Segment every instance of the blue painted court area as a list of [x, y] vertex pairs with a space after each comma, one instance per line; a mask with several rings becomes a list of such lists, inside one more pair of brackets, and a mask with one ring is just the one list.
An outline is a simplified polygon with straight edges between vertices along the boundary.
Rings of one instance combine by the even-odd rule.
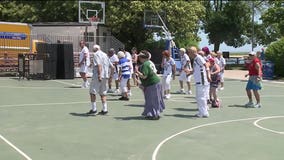
[[[109, 114], [105, 115], [88, 116], [84, 114], [90, 109], [88, 89], [80, 89], [81, 79], [67, 80], [20, 80], [8, 77], [0, 77], [0, 159], [27, 160], [53, 160], [58, 159], [65, 160], [86, 160], [90, 159], [107, 160], [170, 160], [174, 159], [183, 160], [193, 159], [200, 160], [210, 160], [214, 159], [223, 160], [255, 159], [262, 160], [282, 160], [284, 143], [284, 111], [283, 107], [284, 97], [284, 83], [263, 82], [263, 89], [260, 93], [261, 97], [262, 108], [247, 108], [243, 106], [247, 101], [245, 90], [246, 81], [229, 79], [225, 79], [225, 90], [217, 92], [223, 105], [220, 109], [209, 109], [210, 118], [196, 118], [197, 108], [194, 95], [177, 94], [175, 93], [179, 88], [177, 80], [173, 81], [171, 99], [166, 100], [166, 108], [160, 120], [146, 120], [141, 117], [144, 101], [142, 93], [138, 87], [133, 87], [130, 101], [118, 101], [119, 96], [114, 94], [108, 94]], [[101, 110], [101, 104], [99, 99], [96, 106]], [[191, 86], [194, 94], [196, 86]]]

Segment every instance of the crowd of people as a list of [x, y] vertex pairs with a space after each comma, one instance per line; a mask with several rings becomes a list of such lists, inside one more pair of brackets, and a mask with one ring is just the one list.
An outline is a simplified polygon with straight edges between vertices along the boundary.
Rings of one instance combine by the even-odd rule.
[[[171, 99], [171, 81], [175, 79], [177, 70], [175, 61], [171, 56], [171, 52], [165, 49], [162, 53], [162, 59], [161, 64], [162, 72], [161, 79], [157, 72], [155, 65], [151, 60], [151, 53], [146, 50], [139, 51], [133, 46], [131, 53], [121, 48], [117, 53], [113, 48], [109, 49], [108, 53], [104, 53], [97, 44], [93, 46], [94, 57], [92, 63], [90, 59], [90, 53], [83, 40], [80, 43], [82, 49], [80, 53], [80, 74], [83, 80], [82, 88], [89, 88], [91, 103], [91, 110], [86, 114], [97, 114], [96, 95], [100, 95], [102, 104], [102, 109], [98, 114], [104, 115], [108, 113], [108, 110], [106, 97], [107, 93], [115, 93], [122, 96], [117, 100], [128, 101], [132, 95], [130, 81], [133, 80], [133, 84], [141, 89], [145, 99], [144, 110], [141, 115], [147, 119], [158, 120], [165, 107], [164, 99]], [[179, 51], [181, 62], [180, 74], [178, 79], [180, 88], [176, 93], [183, 94], [192, 94], [191, 87], [192, 75], [194, 80], [196, 98], [198, 110], [196, 117], [203, 118], [209, 117], [209, 106], [218, 108], [222, 105], [217, 93], [224, 89], [224, 73], [226, 62], [220, 51], [214, 52], [210, 51], [208, 47], [203, 47], [201, 50], [193, 46], [186, 49], [181, 47]], [[258, 92], [261, 88], [261, 62], [256, 58], [256, 53], [250, 52], [251, 62], [248, 66], [249, 74], [249, 79], [246, 90], [249, 101], [245, 106], [258, 108], [261, 107], [260, 101], [260, 97]], [[87, 70], [90, 65], [93, 69], [93, 75], [90, 84], [86, 76]], [[255, 106], [252, 99], [251, 89], [256, 97], [257, 104]], [[115, 84], [115, 89], [111, 89], [113, 81]], [[185, 81], [187, 86], [186, 91], [183, 82]]]

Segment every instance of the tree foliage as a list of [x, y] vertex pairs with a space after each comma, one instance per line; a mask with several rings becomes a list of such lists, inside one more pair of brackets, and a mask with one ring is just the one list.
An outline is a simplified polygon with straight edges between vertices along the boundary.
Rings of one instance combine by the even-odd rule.
[[283, 61], [284, 57], [284, 37], [278, 40], [279, 41], [274, 42], [266, 49], [265, 56], [266, 59], [272, 61], [275, 65], [275, 74], [278, 76], [284, 77], [284, 65]]
[[268, 9], [261, 15], [262, 24], [260, 26], [259, 24], [258, 35], [257, 33], [258, 38], [257, 39], [259, 44], [267, 45], [274, 41], [278, 40], [279, 39], [284, 36], [284, 2], [282, 1], [270, 1], [269, 4], [270, 5]]
[[1, 16], [0, 14], [1, 21], [18, 22], [28, 23], [39, 22], [71, 22], [78, 21], [78, 1], [50, 1], [52, 0], [46, 1], [13, 1], [5, 0], [0, 3]]
[[249, 42], [249, 37], [251, 30], [251, 11], [249, 6], [247, 2], [241, 1], [226, 1], [218, 0], [220, 1], [215, 0], [214, 3], [205, 0], [204, 4], [207, 8], [206, 13], [206, 17], [203, 21], [204, 32], [208, 34], [209, 42], [210, 44], [214, 44], [214, 50], [219, 50], [219, 46], [223, 42], [229, 46], [240, 47], [244, 45]]
[[[135, 46], [143, 46], [143, 42], [152, 37], [152, 32], [159, 32], [159, 31], [152, 29], [148, 30], [143, 27], [143, 22], [144, 10], [160, 11], [163, 10], [166, 14], [166, 24], [171, 33], [175, 38], [176, 44], [179, 45], [184, 40], [189, 39], [197, 41], [198, 39], [197, 32], [199, 28], [199, 22], [200, 18], [204, 15], [204, 8], [199, 1], [192, 1], [188, 2], [184, 1], [164, 1], [160, 0], [150, 1], [125, 1], [109, 0], [106, 1], [107, 9], [106, 15], [107, 23], [106, 21], [107, 26], [111, 28], [112, 33], [119, 39], [123, 41], [128, 47]], [[160, 34], [163, 32], [160, 29]]]

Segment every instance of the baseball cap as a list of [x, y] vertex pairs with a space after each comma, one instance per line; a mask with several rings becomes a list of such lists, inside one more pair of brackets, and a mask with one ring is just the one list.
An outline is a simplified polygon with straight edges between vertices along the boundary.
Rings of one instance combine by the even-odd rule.
[[93, 46], [93, 49], [97, 49], [100, 50], [100, 46], [96, 44]]
[[248, 53], [250, 54], [248, 55], [254, 55], [252, 56], [256, 55], [256, 52], [252, 51]]

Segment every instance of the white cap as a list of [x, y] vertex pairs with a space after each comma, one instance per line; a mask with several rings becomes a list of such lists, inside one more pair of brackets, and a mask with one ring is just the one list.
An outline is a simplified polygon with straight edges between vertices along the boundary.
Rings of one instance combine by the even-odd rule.
[[252, 51], [248, 53], [250, 54], [248, 55], [256, 55], [256, 52]]
[[125, 55], [123, 51], [119, 51], [117, 54], [118, 58], [122, 58], [126, 56]]
[[93, 49], [97, 49], [100, 50], [100, 46], [96, 44], [93, 46]]
[[185, 48], [180, 48], [180, 51], [185, 52], [186, 52]]

